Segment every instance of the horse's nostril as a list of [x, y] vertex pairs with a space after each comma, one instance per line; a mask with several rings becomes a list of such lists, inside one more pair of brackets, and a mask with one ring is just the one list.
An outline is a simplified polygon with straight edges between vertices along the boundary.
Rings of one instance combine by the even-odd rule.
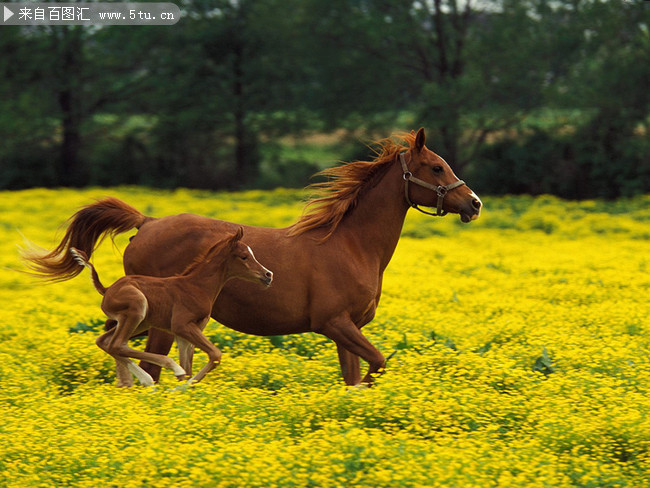
[[267, 271], [265, 275], [266, 275], [267, 278], [271, 278], [273, 277], [273, 273], [271, 271]]
[[472, 206], [477, 210], [479, 210], [481, 207], [481, 202], [479, 200], [475, 199], [473, 199], [472, 202]]

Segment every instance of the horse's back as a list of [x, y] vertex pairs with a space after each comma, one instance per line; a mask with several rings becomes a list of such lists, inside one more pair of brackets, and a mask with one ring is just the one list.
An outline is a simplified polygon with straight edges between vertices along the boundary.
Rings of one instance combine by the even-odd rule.
[[124, 266], [126, 274], [135, 274], [151, 276], [171, 276], [181, 273], [206, 246], [216, 238], [236, 231], [236, 224], [188, 213], [183, 213], [161, 218], [151, 219], [141, 226], [136, 235], [132, 237], [124, 253]]

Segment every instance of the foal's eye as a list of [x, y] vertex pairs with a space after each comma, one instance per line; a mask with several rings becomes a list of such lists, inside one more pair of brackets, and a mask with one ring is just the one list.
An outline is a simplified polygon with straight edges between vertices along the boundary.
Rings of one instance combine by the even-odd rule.
[[435, 174], [439, 174], [443, 173], [444, 170], [443, 170], [442, 166], [437, 165], [432, 168], [432, 170]]
[[245, 261], [246, 259], [247, 261], [247, 256], [245, 255], [240, 258]]

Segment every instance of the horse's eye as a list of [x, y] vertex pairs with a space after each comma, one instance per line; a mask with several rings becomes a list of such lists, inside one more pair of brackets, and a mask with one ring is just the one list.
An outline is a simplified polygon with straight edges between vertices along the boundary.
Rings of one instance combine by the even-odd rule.
[[432, 168], [432, 170], [435, 174], [439, 174], [443, 173], [444, 170], [443, 170], [442, 166], [437, 165]]
[[247, 255], [244, 255], [240, 258], [245, 261], [246, 259], [247, 261]]

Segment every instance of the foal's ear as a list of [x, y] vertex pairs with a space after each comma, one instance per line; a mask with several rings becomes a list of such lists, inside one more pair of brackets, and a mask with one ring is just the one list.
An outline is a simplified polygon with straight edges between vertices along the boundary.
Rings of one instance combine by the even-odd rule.
[[415, 140], [414, 149], [418, 152], [422, 150], [425, 144], [426, 138], [424, 128], [420, 128], [417, 133], [416, 136]]
[[225, 243], [228, 249], [229, 248], [234, 249], [234, 248], [238, 242], [242, 240], [243, 234], [243, 227], [240, 226], [237, 230], [232, 236], [228, 237], [225, 238]]
[[233, 243], [241, 240], [243, 236], [243, 227], [240, 226], [236, 232], [232, 237], [231, 240]]

